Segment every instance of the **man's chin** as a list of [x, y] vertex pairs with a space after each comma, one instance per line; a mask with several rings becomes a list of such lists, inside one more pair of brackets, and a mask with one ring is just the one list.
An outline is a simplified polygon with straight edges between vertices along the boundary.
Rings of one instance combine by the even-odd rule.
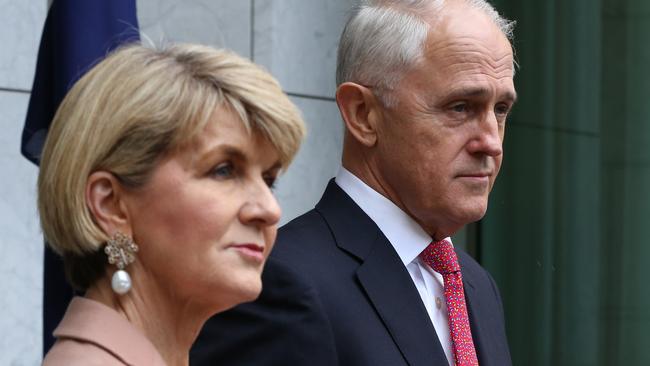
[[484, 217], [487, 211], [487, 201], [482, 202], [478, 202], [469, 204], [462, 208], [462, 212], [459, 213], [458, 217], [458, 221], [464, 225], [478, 221]]

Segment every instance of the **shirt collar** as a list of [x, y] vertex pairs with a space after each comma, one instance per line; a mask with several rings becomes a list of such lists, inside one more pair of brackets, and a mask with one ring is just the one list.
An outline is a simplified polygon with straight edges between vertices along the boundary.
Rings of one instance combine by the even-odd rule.
[[[341, 166], [334, 181], [375, 223], [393, 246], [401, 260], [405, 266], [416, 260], [421, 252], [431, 243], [432, 239], [414, 220], [391, 201], [370, 187], [357, 177]], [[451, 242], [451, 238], [445, 239]]]

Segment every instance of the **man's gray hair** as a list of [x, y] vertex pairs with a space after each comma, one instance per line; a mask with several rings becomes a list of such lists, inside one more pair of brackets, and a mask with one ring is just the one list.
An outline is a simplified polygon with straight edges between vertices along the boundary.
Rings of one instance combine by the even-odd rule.
[[[336, 78], [337, 86], [348, 81], [355, 82], [372, 88], [383, 104], [390, 107], [394, 104], [389, 92], [399, 81], [402, 74], [416, 63], [423, 55], [424, 47], [430, 27], [426, 19], [439, 13], [447, 0], [361, 0], [359, 5], [354, 11], [347, 22], [340, 39], [338, 54]], [[509, 40], [513, 39], [514, 22], [503, 18], [487, 0], [464, 0], [466, 4], [482, 11], [491, 18]]]

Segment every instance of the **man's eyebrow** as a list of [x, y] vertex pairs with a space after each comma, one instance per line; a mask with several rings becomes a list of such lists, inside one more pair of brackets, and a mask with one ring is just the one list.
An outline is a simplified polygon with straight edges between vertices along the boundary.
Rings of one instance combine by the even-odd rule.
[[513, 104], [517, 101], [518, 97], [517, 93], [513, 91], [509, 91], [504, 95], [504, 99], [512, 103]]
[[[465, 88], [459, 88], [450, 92], [447, 99], [458, 99], [467, 98], [484, 97], [488, 96], [491, 92], [487, 88], [481, 87], [467, 87]], [[515, 103], [517, 99], [517, 93], [512, 91], [508, 91], [503, 94], [501, 98], [500, 98], [512, 103]]]

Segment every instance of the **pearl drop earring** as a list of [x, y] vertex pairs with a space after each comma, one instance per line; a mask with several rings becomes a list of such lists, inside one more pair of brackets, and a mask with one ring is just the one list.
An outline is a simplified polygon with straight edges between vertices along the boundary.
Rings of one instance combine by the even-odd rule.
[[109, 240], [104, 250], [108, 257], [109, 264], [115, 264], [118, 269], [112, 276], [111, 284], [113, 291], [120, 295], [126, 294], [131, 288], [132, 284], [130, 275], [123, 269], [129, 264], [135, 261], [135, 254], [138, 250], [138, 247], [131, 237], [117, 231]]

